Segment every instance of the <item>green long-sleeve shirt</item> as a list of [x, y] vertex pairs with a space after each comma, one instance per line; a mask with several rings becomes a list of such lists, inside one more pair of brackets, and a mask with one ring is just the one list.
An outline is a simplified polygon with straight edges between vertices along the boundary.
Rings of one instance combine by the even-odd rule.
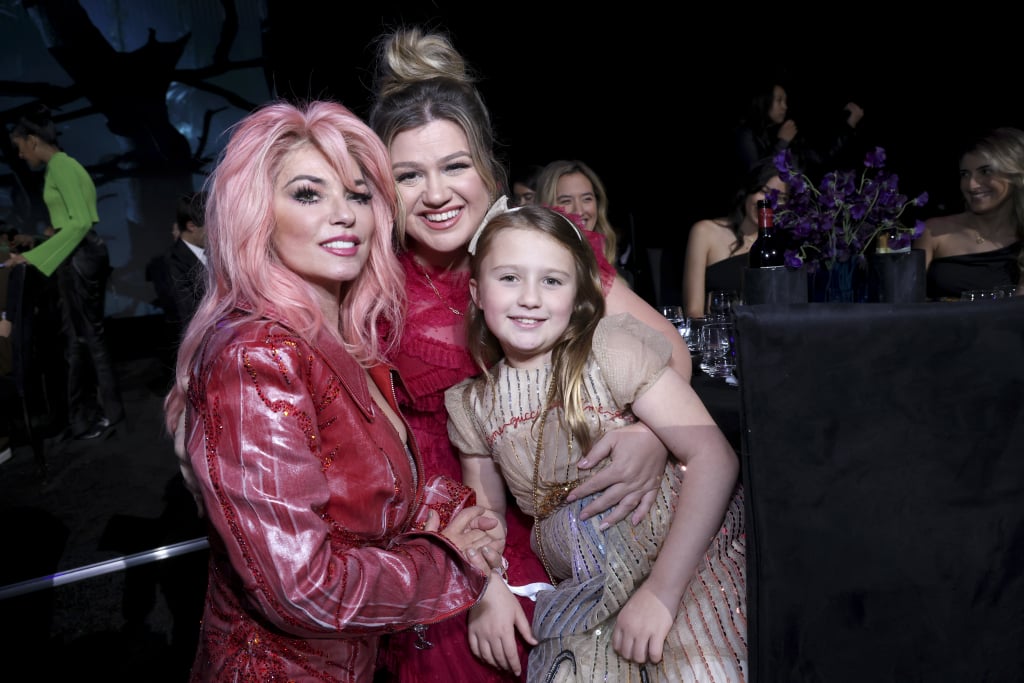
[[57, 152], [47, 163], [43, 192], [43, 196], [55, 234], [43, 243], [23, 254], [26, 260], [48, 276], [72, 253], [87, 233], [99, 219], [97, 208], [95, 185], [85, 168], [77, 161], [63, 152]]

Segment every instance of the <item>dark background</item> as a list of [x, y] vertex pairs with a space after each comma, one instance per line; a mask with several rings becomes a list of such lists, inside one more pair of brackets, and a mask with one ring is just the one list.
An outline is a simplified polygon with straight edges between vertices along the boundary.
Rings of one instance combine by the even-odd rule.
[[[696, 220], [725, 214], [732, 191], [732, 132], [753, 81], [769, 73], [782, 73], [788, 86], [791, 114], [804, 134], [841, 119], [843, 106], [852, 99], [866, 110], [859, 134], [861, 146], [883, 145], [907, 195], [927, 191], [932, 198], [920, 217], [960, 210], [956, 163], [963, 138], [996, 124], [1024, 127], [1024, 110], [1019, 99], [1017, 19], [995, 4], [981, 12], [915, 13], [879, 2], [833, 3], [812, 6], [716, 4], [695, 8], [648, 4], [423, 2], [341, 3], [331, 0], [146, 0], [130, 3], [113, 0], [0, 0], [0, 115], [8, 125], [24, 104], [37, 98], [60, 104], [69, 152], [94, 172], [101, 197], [101, 235], [109, 242], [115, 272], [107, 309], [110, 317], [154, 314], [143, 269], [151, 257], [167, 247], [175, 194], [203, 181], [231, 123], [270, 97], [338, 99], [363, 116], [368, 113], [375, 37], [401, 23], [420, 23], [445, 30], [480, 76], [480, 88], [491, 111], [503, 159], [515, 167], [563, 158], [587, 161], [605, 181], [614, 225], [645, 254], [644, 246], [664, 249], [670, 289], [677, 289], [687, 232]], [[13, 197], [0, 211], [34, 200], [39, 222], [39, 174], [28, 174], [7, 146], [0, 164], [0, 183]], [[150, 29], [153, 43], [141, 48]]]
[[[1019, 92], [1019, 22], [999, 5], [957, 6], [957, 15], [915, 14], [894, 5], [839, 3], [803, 8], [779, 5], [674, 7], [638, 4], [576, 7], [560, 3], [355, 3], [269, 0], [259, 18], [254, 45], [231, 53], [236, 66], [252, 62], [243, 82], [209, 67], [209, 54], [224, 20], [223, 4], [212, 0], [37, 0], [63, 14], [86, 5], [101, 37], [112, 42], [153, 25], [159, 42], [175, 41], [189, 29], [193, 34], [173, 73], [137, 66], [123, 50], [105, 62], [93, 45], [45, 45], [18, 0], [0, 0], [0, 112], [37, 97], [62, 99], [71, 153], [110, 177], [134, 182], [143, 174], [111, 139], [98, 94], [116, 96], [129, 108], [154, 91], [177, 126], [215, 111], [216, 129], [271, 93], [289, 97], [331, 96], [366, 115], [374, 37], [400, 21], [425, 22], [450, 30], [456, 46], [479, 71], [505, 157], [512, 163], [540, 163], [559, 158], [582, 158], [604, 179], [619, 228], [631, 218], [647, 245], [672, 249], [670, 261], [680, 262], [688, 226], [698, 219], [721, 214], [732, 188], [728, 173], [734, 123], [749, 80], [781, 66], [789, 72], [791, 113], [803, 128], [835, 116], [851, 98], [865, 108], [864, 137], [885, 147], [907, 195], [926, 190], [933, 196], [928, 212], [958, 211], [957, 156], [961, 139], [979, 127], [1024, 124]], [[40, 480], [30, 449], [21, 441], [0, 475], [1, 547], [8, 551], [0, 569], [0, 586], [200, 536], [160, 415], [166, 377], [152, 355], [159, 332], [145, 331], [151, 317], [109, 308], [111, 338], [129, 413], [124, 425], [103, 442], [48, 442], [49, 479]], [[11, 677], [65, 681], [98, 672], [108, 680], [182, 681], [192, 653], [205, 575], [200, 553], [1, 602]], [[125, 298], [150, 256], [167, 246], [174, 195], [139, 181], [138, 216], [128, 214], [135, 205], [110, 199], [117, 183], [99, 184], [103, 229], [117, 264], [110, 298]], [[74, 50], [75, 77], [56, 66], [44, 77], [28, 67], [53, 59], [58, 50]], [[202, 150], [193, 145], [186, 181], [209, 170], [216, 137]], [[34, 197], [38, 173], [2, 186]], [[155, 6], [179, 8], [179, 23], [159, 24]], [[144, 170], [161, 182], [171, 169], [159, 158]], [[66, 38], [83, 38], [86, 20], [76, 19]], [[227, 0], [224, 4], [251, 9], [257, 0]]]
[[495, 7], [444, 2], [420, 3], [400, 9], [357, 9], [358, 20], [331, 23], [308, 19], [330, 3], [304, 3], [310, 12], [295, 12], [288, 2], [269, 2], [267, 55], [277, 92], [283, 96], [333, 95], [365, 116], [367, 111], [374, 36], [399, 22], [424, 22], [448, 30], [456, 46], [482, 76], [480, 87], [491, 110], [503, 156], [515, 167], [573, 157], [589, 163], [606, 183], [614, 225], [621, 232], [632, 230], [641, 246], [665, 248], [670, 254], [666, 267], [681, 265], [688, 227], [697, 220], [725, 214], [732, 191], [732, 129], [746, 102], [750, 83], [769, 73], [781, 74], [788, 86], [790, 113], [804, 134], [842, 119], [844, 105], [852, 99], [865, 109], [857, 144], [884, 147], [904, 193], [914, 196], [926, 190], [932, 198], [919, 217], [961, 210], [957, 171], [962, 141], [981, 130], [998, 125], [1024, 126], [1024, 114], [1014, 72], [1016, 43], [997, 10], [983, 17], [908, 14], [884, 3], [829, 4], [816, 9], [735, 5], [669, 10], [639, 3], [584, 7], [557, 3], [521, 3]]

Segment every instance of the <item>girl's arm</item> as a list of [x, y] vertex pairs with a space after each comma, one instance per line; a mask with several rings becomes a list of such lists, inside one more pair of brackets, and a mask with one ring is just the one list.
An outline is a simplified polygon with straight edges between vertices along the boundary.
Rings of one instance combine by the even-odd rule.
[[[621, 451], [624, 457], [612, 459], [609, 465], [575, 489], [568, 498], [570, 502], [595, 493], [601, 494], [580, 511], [583, 520], [608, 510], [608, 516], [604, 521], [609, 527], [633, 513], [631, 519], [634, 524], [639, 523], [649, 511], [659, 489], [668, 453], [664, 445], [645, 425], [638, 424], [617, 429], [605, 435], [593, 445], [579, 466], [583, 469], [591, 468], [607, 457]], [[662, 334], [669, 342], [672, 352], [669, 366], [688, 383], [692, 373], [692, 361], [686, 344], [674, 325], [631, 289], [619, 277], [606, 296], [606, 317], [621, 313], [627, 313]]]
[[685, 471], [672, 524], [649, 576], [628, 601], [617, 618], [612, 645], [620, 655], [637, 662], [661, 660], [665, 638], [674, 620], [682, 597], [720, 525], [736, 484], [739, 466], [735, 453], [690, 385], [672, 372], [664, 372], [659, 379], [633, 403], [634, 413], [651, 428], [678, 458]]
[[493, 511], [500, 519], [505, 520], [506, 504], [506, 494], [505, 483], [495, 462], [489, 455], [479, 455], [460, 453], [460, 459], [462, 470], [463, 484], [476, 490], [477, 504]]
[[[505, 583], [493, 576], [479, 602], [471, 608], [468, 621], [468, 637], [470, 648], [473, 654], [494, 667], [511, 671], [518, 676], [522, 673], [515, 637], [517, 629], [527, 643], [537, 645], [528, 620], [518, 599], [511, 592]], [[490, 456], [461, 454], [463, 483], [476, 491], [478, 504], [494, 511], [501, 520], [505, 520], [506, 494], [504, 481], [496, 464]]]

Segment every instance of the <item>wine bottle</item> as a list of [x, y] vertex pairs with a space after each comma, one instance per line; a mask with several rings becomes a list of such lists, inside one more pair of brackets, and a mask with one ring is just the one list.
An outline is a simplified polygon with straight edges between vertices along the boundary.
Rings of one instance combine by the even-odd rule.
[[774, 227], [774, 215], [773, 210], [766, 200], [757, 201], [758, 223], [758, 235], [750, 249], [748, 263], [751, 268], [781, 268], [785, 266], [784, 247], [782, 237]]

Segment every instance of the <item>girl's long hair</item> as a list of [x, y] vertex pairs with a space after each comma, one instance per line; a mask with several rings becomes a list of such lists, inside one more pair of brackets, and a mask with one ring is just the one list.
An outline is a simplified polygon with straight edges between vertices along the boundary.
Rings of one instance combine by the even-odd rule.
[[[301, 106], [279, 101], [260, 108], [236, 124], [215, 169], [206, 182], [207, 282], [205, 293], [179, 347], [175, 384], [165, 400], [166, 426], [173, 432], [184, 406], [189, 374], [207, 331], [216, 326], [269, 317], [280, 321], [311, 342], [326, 323], [311, 285], [280, 262], [272, 241], [275, 225], [273, 205], [275, 181], [287, 156], [306, 145], [319, 151], [333, 167], [347, 188], [357, 186], [348, 171], [353, 161], [361, 171], [369, 192], [375, 225], [365, 266], [354, 280], [343, 285], [340, 307], [340, 330], [331, 330], [359, 362], [367, 365], [383, 361], [401, 332], [401, 292], [404, 286], [401, 271], [392, 250], [391, 233], [396, 203], [396, 192], [386, 148], [368, 126], [340, 103], [314, 100]], [[250, 311], [228, 321], [228, 316], [241, 307]], [[389, 331], [386, 337], [379, 332], [378, 323]]]

